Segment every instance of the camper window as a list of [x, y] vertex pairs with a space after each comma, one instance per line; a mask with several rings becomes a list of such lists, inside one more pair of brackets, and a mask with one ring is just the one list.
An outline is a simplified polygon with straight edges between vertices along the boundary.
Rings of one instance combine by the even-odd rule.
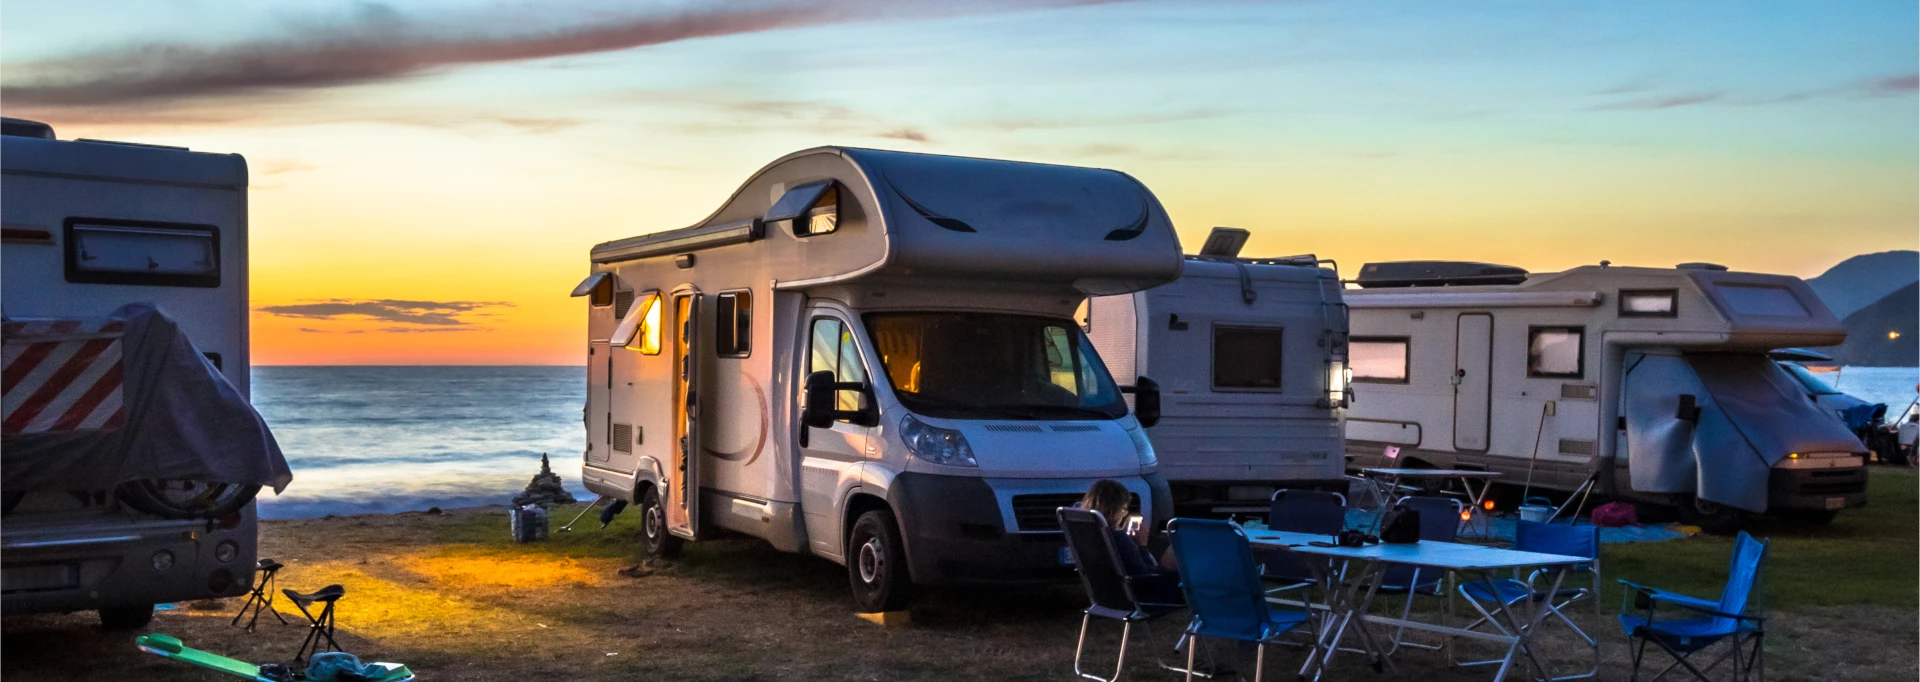
[[[812, 331], [808, 373], [824, 371], [833, 373], [836, 382], [849, 383], [866, 383], [868, 375], [858, 352], [857, 344], [849, 328], [837, 318], [814, 318]], [[837, 392], [835, 409], [845, 411], [857, 411], [862, 409], [860, 390], [841, 390]]]
[[763, 218], [763, 222], [791, 221], [792, 231], [796, 237], [804, 237], [834, 232], [837, 228], [838, 197], [837, 184], [831, 180], [822, 180], [796, 186], [788, 190], [776, 201]]
[[1281, 391], [1282, 346], [1283, 330], [1275, 328], [1262, 328], [1218, 326], [1213, 329], [1213, 385], [1214, 389]]
[[65, 225], [66, 277], [68, 282], [214, 288], [220, 286], [218, 229], [211, 225], [82, 218], [68, 218]]
[[1348, 358], [1355, 382], [1408, 384], [1410, 349], [1410, 340], [1405, 337], [1356, 337], [1350, 340]]
[[1531, 327], [1529, 331], [1528, 358], [1528, 376], [1540, 378], [1579, 378], [1583, 377], [1584, 329], [1580, 327]]
[[716, 299], [716, 354], [721, 357], [745, 358], [750, 354], [752, 305], [750, 291], [721, 292]]
[[1619, 305], [1618, 316], [1623, 317], [1650, 317], [1671, 318], [1677, 316], [1677, 290], [1621, 290], [1619, 294]]
[[864, 317], [886, 376], [902, 404], [916, 413], [939, 418], [1075, 419], [1116, 419], [1126, 415], [1126, 406], [1106, 369], [1077, 325], [1065, 319], [1003, 314], [932, 312], [871, 314]]
[[648, 292], [638, 308], [630, 310], [622, 319], [612, 335], [610, 341], [612, 347], [623, 347], [638, 351], [644, 355], [658, 355], [661, 350], [661, 298], [658, 292]]

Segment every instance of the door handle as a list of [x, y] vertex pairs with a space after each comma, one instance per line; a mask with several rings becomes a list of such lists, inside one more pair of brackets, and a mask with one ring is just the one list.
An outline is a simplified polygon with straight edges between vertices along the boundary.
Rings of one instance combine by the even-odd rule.
[[1456, 387], [1461, 385], [1466, 375], [1466, 371], [1463, 369], [1457, 369], [1451, 380], [1451, 384]]

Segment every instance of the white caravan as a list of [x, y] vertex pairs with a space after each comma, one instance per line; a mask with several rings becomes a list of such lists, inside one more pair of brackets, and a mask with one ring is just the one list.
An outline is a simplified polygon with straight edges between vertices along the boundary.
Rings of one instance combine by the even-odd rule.
[[1094, 345], [1115, 376], [1149, 376], [1158, 383], [1162, 398], [1160, 423], [1147, 430], [1180, 514], [1265, 513], [1276, 488], [1344, 487], [1345, 457], [1343, 431], [1348, 395], [1346, 364], [1347, 315], [1338, 273], [1312, 256], [1270, 259], [1235, 257], [1246, 231], [1217, 227], [1206, 244], [1227, 243], [1228, 249], [1203, 249], [1202, 255], [1188, 257], [1179, 281], [1126, 295], [1091, 297], [1080, 319]]
[[1805, 283], [1796, 277], [1734, 272], [1707, 263], [1661, 268], [1588, 266], [1546, 275], [1475, 263], [1418, 262], [1367, 264], [1346, 299], [1352, 310], [1351, 362], [1357, 397], [1347, 419], [1347, 438], [1360, 466], [1387, 464], [1386, 447], [1397, 448], [1397, 465], [1498, 470], [1502, 483], [1573, 492], [1593, 474], [1600, 495], [1674, 505], [1690, 520], [1720, 532], [1736, 527], [1743, 512], [1777, 512], [1817, 520], [1830, 519], [1836, 510], [1865, 504], [1866, 481], [1861, 444], [1842, 424], [1813, 405], [1794, 379], [1766, 356], [1774, 348], [1839, 344], [1846, 332]]
[[[124, 304], [149, 301], [165, 311], [243, 397], [249, 383], [246, 164], [240, 156], [125, 143], [57, 140], [50, 126], [8, 118], [0, 135], [0, 217], [3, 221], [0, 311], [8, 318], [71, 319], [67, 339], [98, 338], [100, 347], [63, 351], [60, 343], [13, 346], [17, 323], [9, 322], [6, 391], [9, 484], [33, 473], [12, 459], [20, 436], [110, 430], [141, 418], [143, 407], [120, 402], [120, 342], [77, 320], [105, 320]], [[140, 480], [115, 488], [6, 490], [0, 545], [4, 563], [4, 605], [7, 614], [95, 609], [109, 628], [139, 627], [149, 620], [154, 603], [244, 595], [252, 581], [257, 540], [252, 488]], [[184, 502], [213, 518], [169, 518], [150, 509], [157, 503]]]
[[[1157, 199], [1135, 179], [1114, 171], [828, 146], [790, 154], [756, 173], [715, 213], [695, 226], [595, 245], [590, 274], [573, 293], [590, 297], [584, 482], [588, 490], [640, 505], [648, 553], [672, 553], [680, 543], [730, 531], [764, 539], [784, 551], [807, 552], [847, 565], [856, 604], [869, 612], [901, 607], [911, 584], [1028, 582], [1071, 576], [1053, 509], [1075, 502], [1097, 479], [1114, 478], [1135, 493], [1147, 518], [1168, 519], [1171, 507], [1149, 443], [1107, 370], [1071, 316], [1085, 296], [1128, 293], [1174, 280], [1183, 265], [1177, 238]], [[1152, 396], [1142, 393], [1142, 420], [1150, 421]]]

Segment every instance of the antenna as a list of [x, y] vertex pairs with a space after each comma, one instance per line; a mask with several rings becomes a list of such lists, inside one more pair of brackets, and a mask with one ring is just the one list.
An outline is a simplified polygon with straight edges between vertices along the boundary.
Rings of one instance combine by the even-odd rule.
[[1203, 244], [1199, 255], [1208, 257], [1229, 258], [1236, 258], [1250, 235], [1248, 230], [1230, 227], [1214, 227]]

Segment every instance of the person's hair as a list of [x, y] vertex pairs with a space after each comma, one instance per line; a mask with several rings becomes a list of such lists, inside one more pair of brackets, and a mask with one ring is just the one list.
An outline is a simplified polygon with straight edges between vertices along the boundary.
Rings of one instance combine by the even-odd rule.
[[1079, 503], [1079, 508], [1098, 512], [1104, 516], [1109, 524], [1115, 528], [1122, 527], [1128, 515], [1127, 510], [1131, 503], [1132, 495], [1122, 484], [1110, 479], [1103, 479], [1095, 482]]

